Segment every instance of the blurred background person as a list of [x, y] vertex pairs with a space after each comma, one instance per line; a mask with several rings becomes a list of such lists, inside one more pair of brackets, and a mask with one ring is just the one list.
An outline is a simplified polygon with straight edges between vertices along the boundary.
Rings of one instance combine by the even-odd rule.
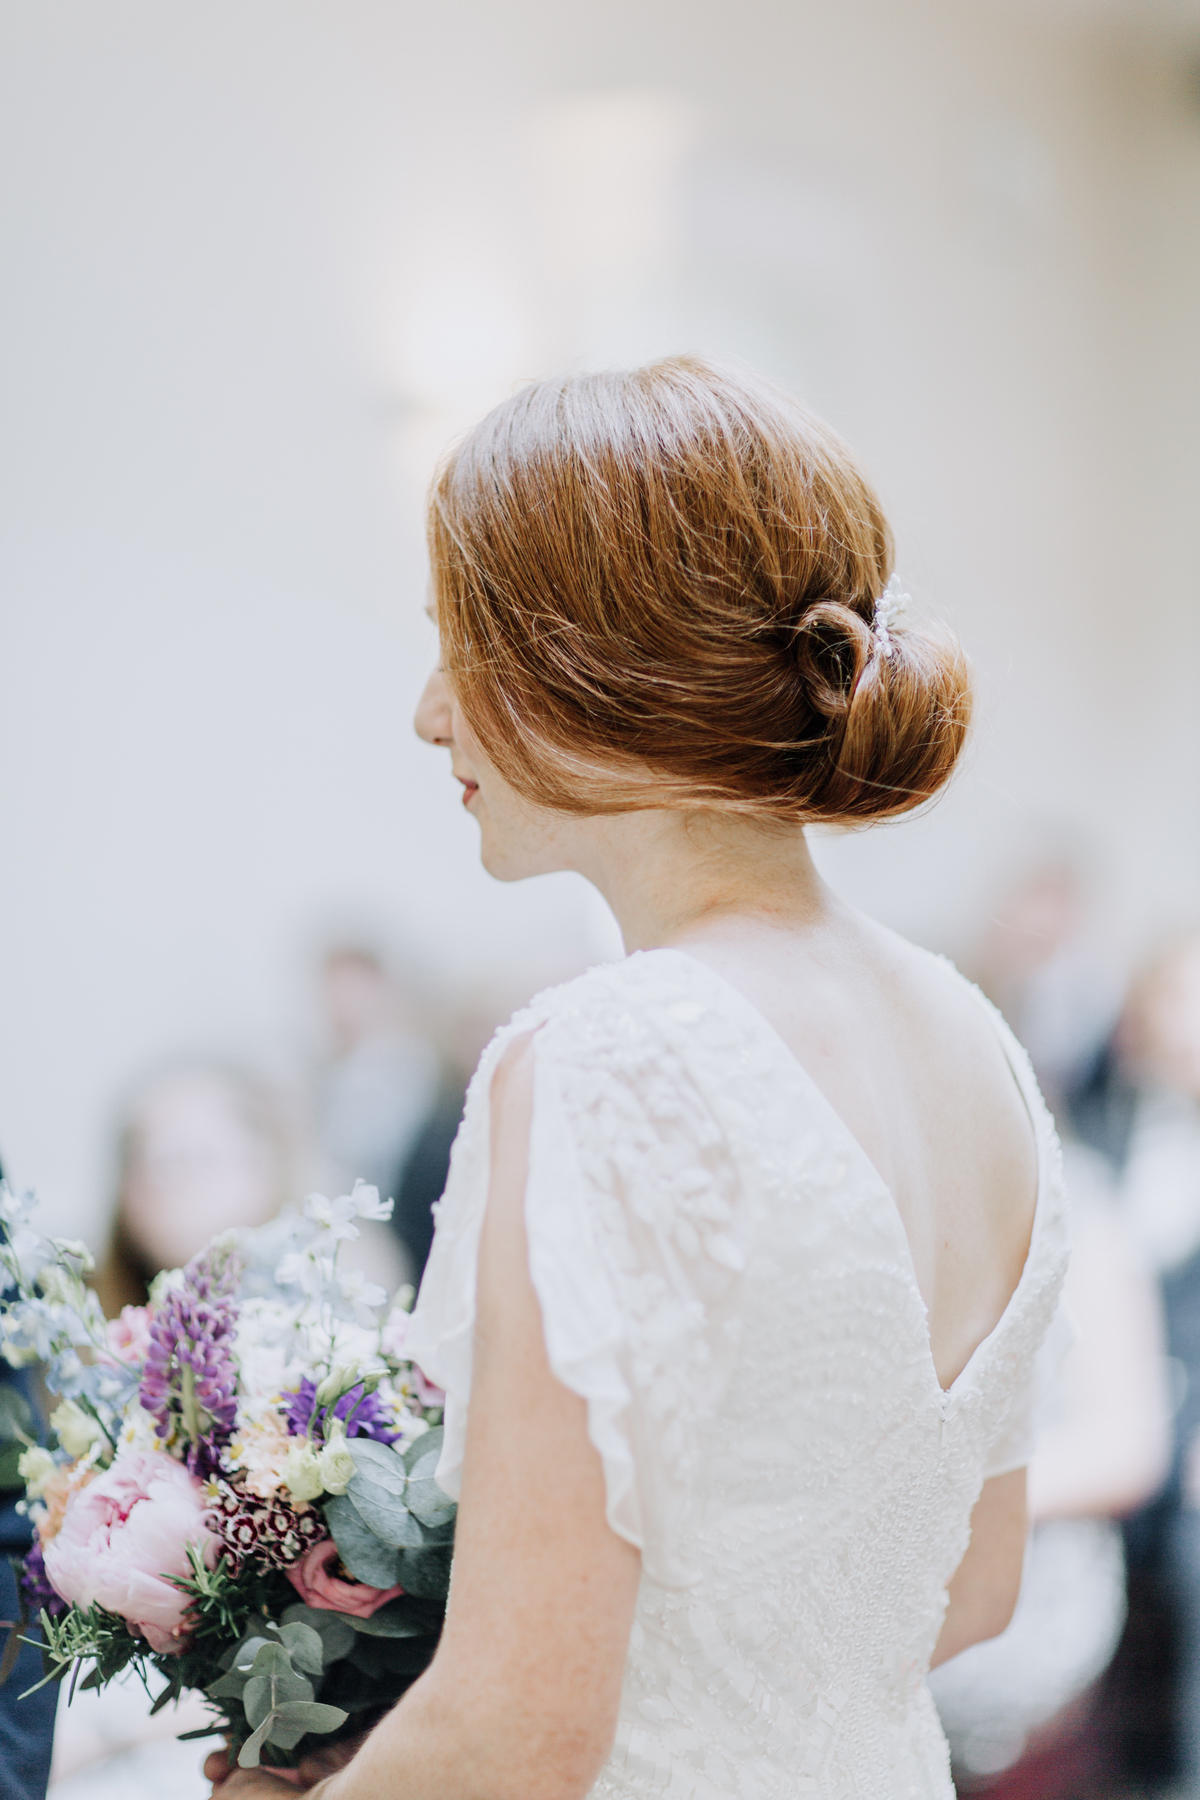
[[1177, 1768], [1184, 1796], [1200, 1797], [1200, 931], [1174, 939], [1150, 961], [1135, 981], [1115, 1033], [1086, 1095], [1083, 1121], [1116, 1170], [1123, 1221], [1144, 1266], [1160, 1283], [1168, 1348], [1178, 1387], [1171, 1474], [1161, 1497], [1129, 1523], [1127, 1535], [1134, 1595], [1129, 1678], [1124, 1689], [1132, 1766], [1152, 1774]]
[[317, 1127], [320, 1148], [338, 1182], [347, 1187], [360, 1178], [388, 1193], [434, 1102], [439, 1082], [439, 1056], [417, 1024], [417, 996], [388, 968], [379, 952], [356, 943], [330, 947], [321, 964], [321, 998], [330, 1054], [318, 1080]]
[[1089, 1152], [1068, 1146], [1066, 1159], [1075, 1246], [1065, 1296], [1078, 1332], [1049, 1395], [1039, 1443], [1029, 1470], [1030, 1538], [1019, 1604], [1008, 1630], [934, 1670], [930, 1683], [951, 1747], [956, 1784], [961, 1794], [989, 1793], [997, 1800], [1098, 1800], [1113, 1760], [1099, 1684], [1118, 1646], [1126, 1616], [1125, 1567], [1119, 1521], [1158, 1489], [1170, 1464], [1169, 1404], [1157, 1288], [1139, 1267], [1115, 1207], [1104, 1163]]
[[294, 1176], [288, 1135], [273, 1096], [265, 1085], [237, 1068], [191, 1061], [160, 1072], [140, 1090], [120, 1131], [117, 1189], [107, 1249], [96, 1275], [96, 1287], [107, 1315], [115, 1316], [123, 1306], [145, 1304], [150, 1283], [160, 1270], [182, 1266], [216, 1234], [229, 1228], [265, 1224], [292, 1195]]
[[397, 974], [378, 952], [357, 943], [332, 947], [323, 958], [321, 992], [330, 1054], [318, 1082], [316, 1127], [319, 1147], [333, 1183], [349, 1187], [360, 1177], [395, 1202], [392, 1220], [393, 1253], [386, 1285], [419, 1284], [433, 1235], [432, 1207], [444, 1189], [451, 1145], [462, 1113], [466, 1077], [450, 1056], [434, 1044], [434, 1032], [442, 1042], [451, 1037], [451, 1014]]
[[1000, 900], [989, 916], [967, 961], [968, 971], [999, 1008], [1030, 1055], [1046, 1098], [1062, 1130], [1071, 1128], [1073, 1099], [1091, 1077], [1097, 1060], [1114, 1027], [1123, 996], [1119, 962], [1099, 928], [1096, 881], [1083, 856], [1056, 849], [1048, 854], [1035, 852], [1001, 892]]

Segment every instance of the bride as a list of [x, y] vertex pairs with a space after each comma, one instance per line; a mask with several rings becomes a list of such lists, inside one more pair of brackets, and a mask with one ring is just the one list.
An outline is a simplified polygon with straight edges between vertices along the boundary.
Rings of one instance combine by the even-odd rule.
[[[1005, 1627], [1021, 1578], [1035, 1365], [1055, 1309], [1067, 1249], [1055, 1136], [1025, 1057], [1000, 1019], [952, 969], [839, 902], [814, 871], [805, 823], [864, 824], [908, 811], [943, 787], [965, 739], [970, 693], [959, 647], [900, 623], [888, 523], [849, 451], [822, 423], [751, 378], [683, 356], [637, 370], [537, 383], [493, 411], [450, 456], [433, 487], [429, 524], [442, 661], [418, 707], [417, 731], [448, 754], [490, 871], [502, 881], [571, 868], [595, 883], [617, 915], [629, 955], [542, 996], [497, 1035], [474, 1078], [408, 1347], [448, 1397], [441, 1483], [461, 1497], [451, 1606], [435, 1662], [344, 1766], [319, 1780], [322, 1800], [512, 1800], [952, 1797], [947, 1755], [925, 1680], [929, 1667]], [[268, 1771], [227, 1773], [220, 1756], [209, 1763], [223, 1800], [281, 1792]]]

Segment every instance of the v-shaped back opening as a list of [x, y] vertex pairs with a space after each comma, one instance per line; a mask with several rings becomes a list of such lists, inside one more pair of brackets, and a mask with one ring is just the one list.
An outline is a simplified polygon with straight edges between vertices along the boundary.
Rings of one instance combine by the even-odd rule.
[[834, 1131], [886, 1200], [904, 1252], [907, 1273], [925, 1315], [930, 1374], [944, 1399], [953, 1394], [1009, 1320], [1031, 1269], [1044, 1211], [1043, 1201], [1047, 1186], [1047, 1145], [1034, 1098], [1036, 1091], [1032, 1073], [1002, 1017], [971, 982], [965, 983], [994, 1033], [1023, 1104], [1033, 1135], [1037, 1169], [1034, 1211], [1028, 1248], [1017, 1280], [1002, 1311], [991, 1329], [980, 1339], [951, 1383], [943, 1385], [937, 1373], [928, 1326], [929, 1310], [917, 1278], [915, 1260], [904, 1219], [892, 1189], [866, 1148], [793, 1048], [758, 1005], [731, 980], [690, 952], [673, 946], [640, 954], [680, 956], [701, 972], [726, 999], [733, 1002], [765, 1039], [770, 1040], [831, 1124]]

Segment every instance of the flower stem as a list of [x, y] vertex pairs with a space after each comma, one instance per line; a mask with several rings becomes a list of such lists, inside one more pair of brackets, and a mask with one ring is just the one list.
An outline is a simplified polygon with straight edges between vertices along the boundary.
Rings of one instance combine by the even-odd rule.
[[190, 1442], [197, 1443], [202, 1436], [199, 1413], [195, 1392], [195, 1372], [190, 1364], [184, 1363], [181, 1372], [181, 1403], [184, 1427]]

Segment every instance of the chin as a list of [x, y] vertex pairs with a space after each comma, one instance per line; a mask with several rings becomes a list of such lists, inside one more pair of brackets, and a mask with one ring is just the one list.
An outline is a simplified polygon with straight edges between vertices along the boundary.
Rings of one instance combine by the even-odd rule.
[[480, 860], [485, 871], [493, 878], [501, 882], [517, 882], [539, 872], [518, 855], [514, 855], [510, 849], [490, 843], [485, 836], [481, 843]]
[[500, 882], [510, 883], [553, 872], [563, 867], [562, 862], [545, 853], [545, 847], [511, 840], [498, 842], [485, 828], [481, 833], [480, 860], [486, 872]]

